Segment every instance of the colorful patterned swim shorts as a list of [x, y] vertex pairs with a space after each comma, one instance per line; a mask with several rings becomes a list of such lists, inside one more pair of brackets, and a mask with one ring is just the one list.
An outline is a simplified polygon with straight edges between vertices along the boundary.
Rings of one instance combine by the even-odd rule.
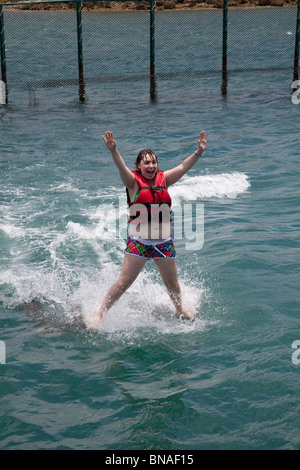
[[149, 244], [143, 243], [139, 240], [129, 237], [127, 241], [127, 245], [124, 253], [135, 255], [146, 259], [169, 258], [176, 258], [176, 252], [172, 238], [166, 241], [161, 243]]

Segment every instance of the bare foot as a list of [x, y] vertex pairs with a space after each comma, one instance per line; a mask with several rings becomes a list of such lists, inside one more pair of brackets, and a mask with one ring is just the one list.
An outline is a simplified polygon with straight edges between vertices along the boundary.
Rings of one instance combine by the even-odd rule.
[[102, 317], [102, 315], [98, 314], [97, 315], [93, 317], [86, 323], [88, 323], [87, 327], [93, 331], [97, 331], [101, 323]]
[[182, 308], [180, 312], [179, 312], [182, 316], [191, 321], [194, 321], [196, 316], [196, 312], [195, 309], [192, 308], [188, 309]]

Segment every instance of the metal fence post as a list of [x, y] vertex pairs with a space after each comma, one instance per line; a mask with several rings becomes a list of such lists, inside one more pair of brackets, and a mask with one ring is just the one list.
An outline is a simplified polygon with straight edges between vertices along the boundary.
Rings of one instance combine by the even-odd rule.
[[82, 37], [82, 7], [83, 1], [81, 0], [76, 2], [76, 6], [77, 28], [77, 34], [78, 56], [78, 68], [79, 90], [79, 98], [81, 102], [85, 102], [85, 88], [84, 83], [83, 64], [83, 60]]
[[228, 0], [223, 0], [223, 28], [222, 49], [222, 82], [221, 89], [222, 95], [226, 95], [227, 93], [228, 78], [227, 69], [227, 39], [228, 17]]
[[1, 65], [1, 85], [0, 89], [1, 93], [0, 98], [0, 104], [7, 104], [8, 100], [7, 85], [6, 62], [5, 40], [4, 27], [4, 22], [3, 7], [0, 3], [0, 43]]
[[155, 0], [150, 0], [150, 97], [151, 101], [155, 101], [157, 97], [156, 87], [155, 64]]
[[[296, 91], [299, 86], [298, 79], [299, 81], [299, 52], [300, 32], [300, 0], [298, 0], [297, 9], [296, 33], [295, 38], [295, 45], [294, 60], [293, 81], [293, 92]], [[294, 89], [294, 86], [295, 82], [296, 84]]]

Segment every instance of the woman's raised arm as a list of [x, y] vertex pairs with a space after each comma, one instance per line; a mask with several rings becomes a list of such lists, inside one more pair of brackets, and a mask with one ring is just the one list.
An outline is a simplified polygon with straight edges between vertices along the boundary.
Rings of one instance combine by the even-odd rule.
[[114, 162], [118, 169], [122, 181], [125, 186], [129, 189], [133, 188], [135, 181], [135, 177], [131, 171], [126, 165], [118, 150], [117, 151], [117, 146], [112, 132], [108, 131], [105, 134], [105, 138], [102, 134], [102, 138], [106, 146], [110, 151]]
[[175, 183], [186, 173], [191, 169], [198, 160], [206, 148], [207, 142], [207, 134], [203, 131], [201, 131], [198, 141], [198, 148], [192, 155], [187, 158], [178, 166], [164, 172], [165, 179], [167, 188], [168, 187]]

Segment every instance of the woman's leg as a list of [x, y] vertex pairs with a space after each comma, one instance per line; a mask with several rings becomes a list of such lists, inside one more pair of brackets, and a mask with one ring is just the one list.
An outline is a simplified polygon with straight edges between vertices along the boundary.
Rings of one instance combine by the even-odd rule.
[[186, 309], [182, 304], [182, 299], [180, 286], [178, 281], [176, 260], [175, 258], [169, 259], [161, 259], [156, 258], [154, 260], [171, 299], [178, 313], [183, 315], [191, 320], [195, 320], [196, 313], [194, 309]]
[[122, 269], [118, 279], [110, 288], [105, 297], [103, 301], [97, 316], [93, 317], [89, 323], [89, 325], [92, 329], [96, 329], [99, 325], [104, 313], [110, 309], [113, 305], [121, 296], [131, 285], [135, 280], [142, 269], [147, 259], [135, 255], [125, 254], [123, 261]]

